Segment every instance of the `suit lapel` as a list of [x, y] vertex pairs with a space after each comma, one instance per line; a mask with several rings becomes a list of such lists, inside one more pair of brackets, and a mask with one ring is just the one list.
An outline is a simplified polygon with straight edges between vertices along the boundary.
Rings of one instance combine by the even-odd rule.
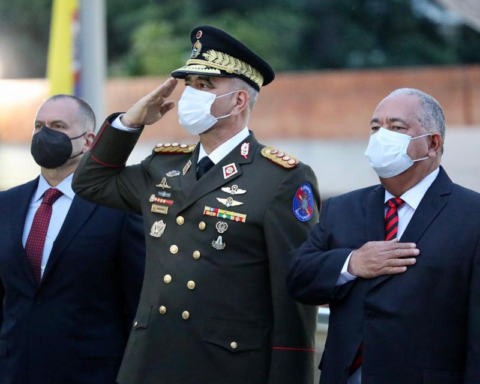
[[39, 178], [36, 179], [26, 184], [25, 184], [18, 195], [18, 201], [10, 206], [11, 213], [9, 216], [11, 220], [11, 238], [14, 243], [15, 254], [20, 254], [19, 261], [27, 279], [35, 286], [37, 285], [28, 261], [22, 241], [24, 228], [30, 202], [38, 186], [38, 182]]
[[186, 162], [182, 170], [182, 174], [180, 177], [181, 190], [185, 197], [188, 197], [193, 188], [197, 182], [196, 169], [200, 148], [200, 144], [197, 144], [194, 152], [189, 160], [190, 164], [188, 171], [184, 174], [184, 170], [188, 163]]
[[367, 203], [366, 210], [367, 237], [368, 241], [383, 241], [385, 238], [384, 211], [385, 190], [382, 185], [378, 185], [372, 192], [369, 196]]
[[[191, 186], [192, 181], [192, 175], [189, 175], [187, 180], [184, 181], [187, 187], [190, 187], [186, 200], [180, 208], [180, 212], [181, 212], [188, 208], [202, 197], [228, 183], [230, 183], [243, 174], [242, 166], [251, 163], [258, 143], [255, 138], [252, 132], [249, 133], [251, 134], [236, 147], [199, 180], [196, 180], [196, 162], [198, 158], [198, 153], [194, 156], [195, 164], [192, 159], [192, 165], [190, 171], [195, 179], [195, 183]], [[234, 165], [237, 171], [236, 173], [225, 179], [223, 168], [230, 164]], [[245, 143], [249, 143], [249, 153], [246, 159], [240, 155], [240, 147]]]
[[[401, 238], [401, 242], [405, 243], [409, 242], [418, 243], [422, 236], [431, 224], [443, 209], [448, 202], [448, 196], [451, 192], [453, 188], [453, 184], [442, 167], [440, 169], [440, 173], [427, 191], [420, 203]], [[393, 276], [394, 275], [383, 275], [373, 280], [372, 288]]]
[[47, 265], [42, 279], [41, 284], [45, 281], [55, 264], [59, 259], [65, 249], [84, 225], [98, 205], [86, 201], [77, 196], [73, 200], [67, 215], [60, 231], [53, 245]]

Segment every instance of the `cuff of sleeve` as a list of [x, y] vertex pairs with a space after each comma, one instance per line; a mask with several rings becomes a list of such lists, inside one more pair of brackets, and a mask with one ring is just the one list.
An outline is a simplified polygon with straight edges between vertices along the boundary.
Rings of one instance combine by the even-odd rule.
[[125, 126], [122, 122], [121, 119], [121, 117], [125, 114], [123, 113], [118, 115], [111, 125], [112, 127], [123, 131], [132, 132], [137, 132], [142, 129], [144, 128], [142, 127], [134, 128]]
[[111, 122], [118, 118], [119, 114], [110, 115], [103, 124], [90, 150], [92, 159], [103, 166], [114, 167], [123, 167], [126, 163], [130, 154], [135, 146], [143, 129], [137, 129], [133, 132], [123, 130], [113, 127]]
[[344, 264], [339, 277], [336, 283], [336, 286], [342, 285], [357, 278], [356, 276], [352, 275], [348, 272], [348, 267], [350, 259], [354, 251], [352, 251], [349, 255]]

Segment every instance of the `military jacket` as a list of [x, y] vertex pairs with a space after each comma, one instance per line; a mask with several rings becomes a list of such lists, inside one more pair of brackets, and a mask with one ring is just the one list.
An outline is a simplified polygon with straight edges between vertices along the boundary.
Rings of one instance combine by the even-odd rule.
[[118, 378], [120, 384], [311, 384], [313, 379], [315, 352], [314, 340], [317, 315], [316, 307], [299, 304], [287, 295], [285, 279], [289, 252], [305, 241], [314, 223], [318, 222], [319, 197], [316, 178], [311, 168], [288, 155], [259, 144], [252, 133], [198, 181], [196, 173], [199, 146], [175, 144], [160, 145], [140, 165], [124, 166], [141, 133], [120, 131], [109, 124], [117, 115], [112, 115], [104, 124], [89, 152], [83, 159], [75, 175], [73, 189], [82, 197], [97, 203], [142, 214], [145, 226], [147, 253], [145, 277], [139, 306]]

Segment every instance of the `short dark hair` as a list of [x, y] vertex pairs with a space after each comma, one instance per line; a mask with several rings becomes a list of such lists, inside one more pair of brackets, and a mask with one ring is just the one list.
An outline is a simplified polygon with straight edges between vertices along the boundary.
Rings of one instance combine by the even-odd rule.
[[62, 100], [66, 99], [70, 99], [76, 102], [79, 107], [79, 114], [83, 121], [84, 126], [87, 131], [95, 132], [96, 124], [96, 119], [95, 114], [90, 104], [81, 98], [72, 95], [62, 94], [56, 94], [47, 99], [45, 102]]

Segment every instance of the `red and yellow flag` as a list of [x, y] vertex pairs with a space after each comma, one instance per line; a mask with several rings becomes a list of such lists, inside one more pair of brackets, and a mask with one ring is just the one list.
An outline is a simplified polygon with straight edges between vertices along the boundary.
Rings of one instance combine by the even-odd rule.
[[62, 93], [63, 94], [71, 94], [79, 96], [80, 64], [80, 60], [79, 33], [80, 29], [79, 14], [79, 0], [54, 0], [53, 2], [49, 49], [48, 55], [47, 74], [50, 88], [49, 93], [51, 95]]

